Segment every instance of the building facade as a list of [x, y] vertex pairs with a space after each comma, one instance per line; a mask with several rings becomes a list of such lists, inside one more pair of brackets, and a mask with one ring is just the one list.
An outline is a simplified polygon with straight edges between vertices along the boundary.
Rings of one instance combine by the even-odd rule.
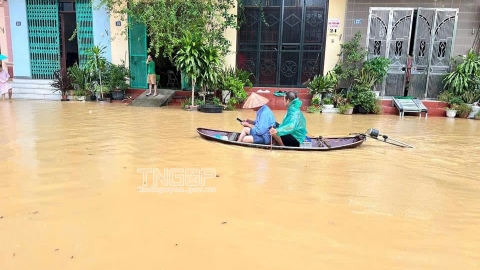
[[2, 67], [8, 71], [11, 77], [15, 76], [14, 75], [13, 68], [13, 61], [11, 32], [10, 17], [9, 5], [9, 1], [0, 0], [0, 54], [4, 55], [9, 58], [2, 61]]
[[[225, 65], [238, 67], [249, 71], [253, 74], [255, 86], [270, 87], [302, 87], [305, 81], [318, 74], [324, 74], [334, 68], [339, 59], [342, 43], [351, 39], [356, 32], [360, 32], [370, 57], [384, 56], [392, 60], [388, 76], [381, 88], [383, 96], [403, 95], [408, 55], [411, 54], [413, 59], [409, 94], [421, 98], [435, 98], [441, 88], [441, 78], [449, 69], [449, 59], [453, 56], [466, 53], [473, 45], [480, 23], [480, 0], [444, 1], [427, 0], [423, 1], [391, 0], [263, 0], [261, 12], [254, 0], [243, 0], [245, 22], [238, 31], [228, 30], [225, 35], [231, 42], [233, 54], [227, 56]], [[131, 88], [147, 89], [145, 58], [148, 50], [147, 28], [143, 25], [133, 25], [126, 36], [122, 34], [128, 21], [123, 21], [117, 16], [98, 6], [100, 0], [70, 0], [16, 0], [8, 2], [9, 19], [5, 25], [5, 31], [11, 25], [11, 52], [7, 64], [13, 66], [15, 98], [58, 99], [59, 93], [53, 93], [49, 85], [55, 70], [84, 61], [86, 50], [94, 45], [105, 46], [105, 58], [115, 64], [125, 62], [132, 73]], [[169, 61], [159, 59], [159, 74], [175, 68]], [[9, 48], [6, 35], [2, 35], [0, 46]]]

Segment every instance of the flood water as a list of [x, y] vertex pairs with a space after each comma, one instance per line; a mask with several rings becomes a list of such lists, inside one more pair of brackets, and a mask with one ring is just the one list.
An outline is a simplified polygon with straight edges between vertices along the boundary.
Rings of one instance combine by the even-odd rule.
[[[196, 132], [197, 127], [237, 131], [242, 130], [235, 117], [254, 119], [254, 111], [244, 110], [216, 114], [182, 111], [178, 107], [142, 108], [111, 104], [14, 100], [0, 103], [0, 270], [45, 269], [53, 270], [156, 269], [441, 269], [480, 269], [480, 120], [408, 116], [402, 119], [394, 115], [364, 115], [306, 114], [309, 134], [327, 136], [363, 132], [372, 127], [394, 139], [413, 145], [411, 150], [368, 139], [358, 149], [324, 152], [275, 151], [231, 146], [203, 140]], [[179, 193], [138, 192], [136, 187], [143, 186], [141, 168], [162, 170], [170, 168], [213, 168], [218, 176], [207, 180], [203, 192]], [[276, 111], [277, 122], [281, 122], [285, 111]]]

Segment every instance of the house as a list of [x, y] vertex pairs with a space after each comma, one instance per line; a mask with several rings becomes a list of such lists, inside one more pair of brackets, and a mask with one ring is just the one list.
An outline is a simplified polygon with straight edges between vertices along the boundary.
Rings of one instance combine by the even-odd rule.
[[[318, 74], [324, 74], [333, 68], [339, 59], [340, 45], [344, 42], [350, 40], [358, 30], [361, 34], [370, 57], [384, 56], [391, 59], [392, 63], [387, 79], [381, 90], [384, 96], [403, 95], [408, 54], [412, 54], [411, 80], [409, 94], [421, 98], [436, 98], [441, 88], [441, 78], [449, 69], [449, 61], [452, 56], [464, 54], [472, 47], [480, 25], [480, 6], [478, 0], [444, 1], [369, 0], [263, 0], [261, 12], [255, 0], [243, 0], [245, 22], [238, 31], [229, 31], [225, 34], [231, 42], [235, 54], [228, 57], [226, 64], [248, 70], [254, 75], [254, 87], [269, 87], [297, 88]], [[55, 70], [84, 60], [86, 50], [94, 45], [105, 46], [105, 58], [115, 64], [126, 62], [135, 78], [131, 80], [131, 88], [146, 89], [146, 59], [148, 39], [145, 26], [135, 25], [128, 33], [128, 38], [121, 35], [127, 22], [122, 20], [102, 7], [97, 8], [97, 0], [66, 0], [9, 0], [12, 52], [15, 98], [46, 99], [58, 99], [59, 93], [52, 93], [49, 83]], [[182, 77], [168, 59], [158, 58], [157, 63], [157, 73], [166, 75], [169, 70], [174, 70], [177, 76]], [[167, 76], [161, 76], [164, 85]]]

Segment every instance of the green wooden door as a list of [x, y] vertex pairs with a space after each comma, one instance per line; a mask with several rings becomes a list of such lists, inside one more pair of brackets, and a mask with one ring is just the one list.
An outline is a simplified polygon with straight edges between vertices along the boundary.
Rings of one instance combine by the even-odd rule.
[[131, 74], [131, 78], [130, 82], [131, 88], [144, 89], [148, 89], [147, 80], [147, 67], [146, 63], [147, 55], [147, 43], [146, 26], [143, 24], [137, 23], [129, 19], [129, 67]]
[[76, 12], [77, 34], [78, 47], [79, 59], [79, 65], [83, 66], [87, 60], [88, 50], [92, 48], [94, 44], [93, 29], [92, 4], [92, 0], [76, 0]]
[[31, 75], [33, 79], [45, 79], [49, 80], [54, 78], [53, 73], [60, 69], [60, 38], [59, 25], [58, 4], [57, 0], [27, 0], [27, 17], [29, 36], [29, 46], [31, 66]]

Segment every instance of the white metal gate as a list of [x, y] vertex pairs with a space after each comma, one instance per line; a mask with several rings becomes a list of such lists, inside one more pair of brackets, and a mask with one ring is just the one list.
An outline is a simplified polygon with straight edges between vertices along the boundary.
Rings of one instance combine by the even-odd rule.
[[403, 96], [405, 87], [407, 63], [412, 38], [413, 22], [416, 18], [413, 41], [412, 64], [408, 95], [423, 99], [428, 98], [436, 98], [443, 87], [442, 78], [449, 70], [450, 59], [452, 55], [458, 19], [458, 9], [418, 8], [416, 16], [414, 19], [415, 8], [370, 8], [369, 23], [367, 33], [367, 41], [368, 59], [379, 57], [389, 58], [391, 62], [386, 79], [377, 86], [383, 96]]
[[458, 9], [447, 9], [419, 8], [417, 15], [411, 77], [409, 91], [409, 96], [413, 96], [422, 99], [436, 99], [438, 95], [443, 89], [444, 85], [442, 81], [445, 74], [449, 72], [450, 64], [450, 60], [452, 56], [455, 39], [458, 17]]

